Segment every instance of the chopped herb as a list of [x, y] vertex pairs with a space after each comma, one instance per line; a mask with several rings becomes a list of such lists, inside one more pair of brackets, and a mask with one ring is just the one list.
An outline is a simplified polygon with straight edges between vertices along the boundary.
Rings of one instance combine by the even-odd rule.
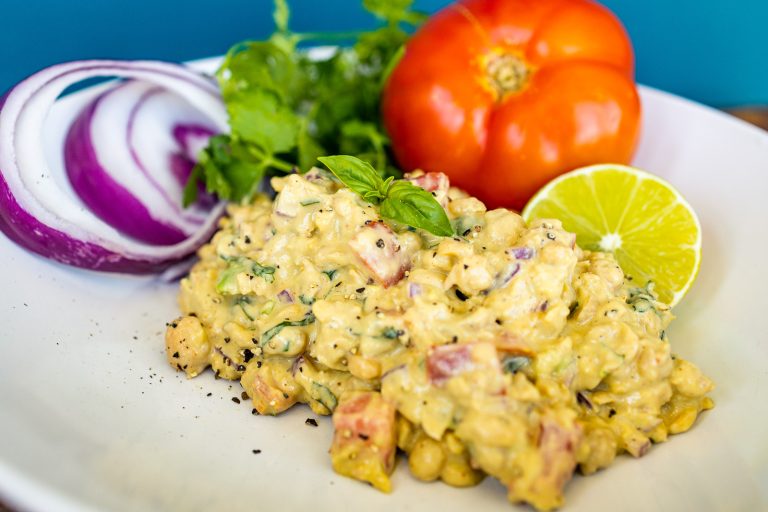
[[267, 266], [261, 264], [248, 258], [242, 257], [237, 257], [233, 258], [226, 258], [227, 264], [227, 268], [220, 273], [216, 288], [217, 293], [232, 295], [238, 293], [237, 276], [244, 273], [263, 278], [268, 283], [272, 283], [274, 280], [275, 267]]
[[317, 382], [312, 382], [312, 393], [315, 398], [331, 412], [336, 409], [337, 403], [337, 399], [335, 395], [324, 385]]
[[338, 269], [331, 269], [333, 270], [329, 270], [323, 271], [321, 272], [327, 276], [329, 280], [333, 281], [333, 280], [336, 275], [338, 271]]
[[401, 329], [397, 329], [393, 327], [387, 327], [381, 332], [381, 337], [389, 339], [396, 339], [406, 333]]
[[510, 373], [512, 374], [516, 373], [526, 366], [530, 364], [530, 358], [523, 356], [507, 356], [502, 361], [502, 368], [505, 373]]
[[296, 326], [294, 327], [305, 326], [314, 323], [315, 317], [310, 311], [303, 319], [295, 321], [286, 320], [265, 331], [261, 339], [261, 345], [262, 347], [278, 334], [286, 327]]
[[310, 200], [306, 200], [300, 201], [300, 205], [303, 206], [308, 206], [320, 203], [320, 201], [316, 199], [308, 199]]
[[316, 299], [313, 297], [308, 297], [304, 295], [299, 295], [299, 299], [302, 304], [310, 306], [314, 303]]
[[654, 291], [654, 283], [650, 280], [645, 287], [638, 287], [629, 289], [629, 295], [626, 301], [633, 309], [635, 312], [644, 313], [650, 310], [660, 316], [660, 313], [657, 308], [656, 305], [658, 299]]

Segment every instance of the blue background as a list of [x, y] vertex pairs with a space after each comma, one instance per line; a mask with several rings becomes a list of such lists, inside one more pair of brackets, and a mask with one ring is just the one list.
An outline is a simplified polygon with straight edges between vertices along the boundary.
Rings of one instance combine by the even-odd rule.
[[[266, 37], [271, 31], [271, 0], [134, 0], [130, 2], [102, 0], [2, 0], [0, 32], [0, 90], [4, 90], [25, 76], [43, 67], [61, 61], [88, 58], [153, 58], [179, 61], [221, 54], [232, 44], [242, 39]], [[637, 56], [637, 75], [641, 82], [716, 106], [768, 103], [768, 2], [764, 0], [744, 0], [736, 2], [695, 0], [604, 0], [605, 4], [620, 17], [632, 36]], [[363, 11], [358, 0], [290, 0], [293, 11], [292, 27], [297, 31], [351, 30], [375, 25], [373, 19]], [[417, 9], [433, 11], [448, 4], [449, 0], [416, 0]]]

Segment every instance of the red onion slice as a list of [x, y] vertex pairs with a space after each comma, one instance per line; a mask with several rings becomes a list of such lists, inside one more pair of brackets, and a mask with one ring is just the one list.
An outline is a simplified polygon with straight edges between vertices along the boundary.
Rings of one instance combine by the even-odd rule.
[[155, 244], [167, 244], [178, 243], [196, 231], [208, 212], [199, 207], [182, 209], [183, 184], [175, 158], [192, 149], [182, 147], [173, 135], [181, 123], [204, 128], [210, 134], [217, 128], [200, 112], [180, 97], [151, 83], [132, 81], [116, 86], [102, 94], [81, 113], [69, 129], [64, 148], [66, 170], [73, 187], [80, 197], [96, 215], [123, 233], [139, 240]]
[[207, 79], [179, 65], [156, 62], [82, 61], [53, 66], [26, 79], [11, 90], [0, 103], [0, 228], [12, 239], [29, 249], [42, 255], [70, 265], [98, 270], [144, 273], [159, 271], [187, 256], [209, 239], [224, 208], [223, 203], [212, 209], [198, 229], [186, 239], [172, 245], [159, 246], [140, 242], [124, 235], [94, 215], [61, 184], [66, 180], [61, 169], [48, 165], [42, 149], [43, 126], [48, 112], [58, 96], [71, 85], [91, 77], [117, 77], [142, 80], [153, 83], [178, 95], [200, 110], [221, 130], [226, 129], [227, 115], [214, 84]]

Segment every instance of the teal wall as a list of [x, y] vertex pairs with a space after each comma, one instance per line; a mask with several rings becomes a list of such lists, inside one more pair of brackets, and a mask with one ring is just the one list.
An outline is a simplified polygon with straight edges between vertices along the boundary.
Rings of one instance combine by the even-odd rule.
[[[129, 2], [109, 0], [1, 0], [0, 20], [0, 90], [4, 90], [26, 75], [49, 64], [66, 60], [99, 57], [183, 60], [223, 53], [232, 43], [242, 39], [265, 37], [271, 28], [271, 0], [133, 0]], [[768, 102], [768, 0], [745, 0], [734, 2], [699, 0], [605, 0], [606, 4], [621, 17], [633, 38], [637, 55], [639, 81], [706, 103], [718, 106]], [[355, 0], [290, 0], [294, 13], [294, 27], [298, 30], [342, 30], [370, 26], [372, 21]], [[447, 4], [448, 0], [416, 0], [420, 9], [433, 11]]]

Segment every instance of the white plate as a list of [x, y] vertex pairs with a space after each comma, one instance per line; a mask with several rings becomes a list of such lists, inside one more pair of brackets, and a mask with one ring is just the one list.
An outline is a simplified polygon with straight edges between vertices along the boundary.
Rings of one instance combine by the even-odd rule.
[[[394, 492], [388, 496], [333, 473], [327, 452], [331, 438], [330, 420], [322, 418], [317, 429], [305, 425], [304, 419], [315, 416], [303, 405], [277, 418], [251, 416], [249, 404], [236, 405], [230, 398], [240, 395], [240, 384], [214, 380], [209, 372], [189, 382], [166, 364], [163, 347], [164, 323], [176, 315], [176, 286], [144, 279], [96, 274], [62, 266], [24, 252], [0, 235], [0, 497], [16, 507], [41, 511], [70, 510], [335, 510], [511, 510], [502, 487], [490, 478], [474, 489], [455, 489], [441, 483], [423, 484], [415, 481], [401, 463], [394, 477]], [[768, 135], [723, 114], [658, 91], [642, 89], [645, 114], [644, 134], [636, 164], [665, 177], [680, 189], [700, 215], [704, 231], [704, 256], [700, 277], [676, 311], [678, 317], [669, 332], [675, 351], [697, 363], [717, 384], [715, 409], [705, 414], [692, 431], [654, 448], [640, 461], [621, 456], [614, 466], [589, 478], [576, 477], [567, 487], [567, 511], [607, 510], [768, 511], [768, 267]]]

